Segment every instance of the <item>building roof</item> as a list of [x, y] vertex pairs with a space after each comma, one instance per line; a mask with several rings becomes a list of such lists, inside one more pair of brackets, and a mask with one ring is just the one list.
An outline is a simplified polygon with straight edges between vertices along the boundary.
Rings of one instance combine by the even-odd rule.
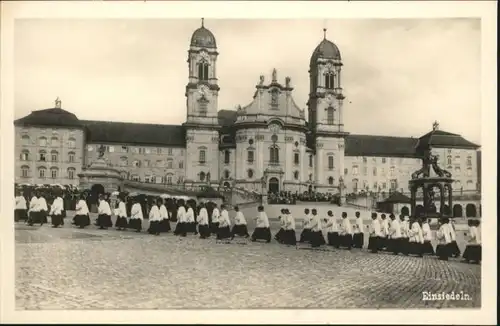
[[318, 58], [332, 59], [337, 60], [341, 60], [341, 57], [340, 52], [337, 46], [332, 42], [326, 39], [326, 36], [315, 49], [311, 57], [310, 62], [310, 66], [312, 66], [316, 64]]
[[415, 149], [418, 139], [409, 137], [375, 136], [377, 135], [359, 135], [349, 134], [345, 140], [345, 156], [376, 156], [399, 157], [417, 157]]
[[81, 121], [77, 118], [75, 114], [64, 110], [60, 108], [51, 108], [47, 109], [33, 111], [28, 115], [22, 118], [18, 119], [14, 121], [14, 125], [19, 126], [50, 126], [73, 127], [82, 127]]
[[192, 46], [208, 48], [216, 48], [216, 41], [214, 36], [212, 32], [204, 27], [203, 18], [202, 20], [202, 26], [196, 30], [195, 31], [192, 36], [190, 45]]
[[117, 122], [81, 120], [87, 129], [87, 141], [93, 143], [111, 143], [134, 144], [170, 146], [175, 146], [184, 147], [186, 144], [185, 130], [183, 126], [179, 125], [163, 125], [155, 124], [133, 123]]
[[419, 138], [417, 146], [417, 151], [420, 152], [425, 149], [430, 147], [453, 148], [465, 148], [476, 149], [480, 147], [480, 146], [469, 141], [463, 138], [461, 135], [448, 132], [437, 129], [438, 125], [436, 124], [433, 130]]
[[410, 203], [411, 201], [411, 199], [407, 196], [397, 191], [395, 191], [391, 193], [389, 197], [382, 201], [382, 202], [387, 203]]

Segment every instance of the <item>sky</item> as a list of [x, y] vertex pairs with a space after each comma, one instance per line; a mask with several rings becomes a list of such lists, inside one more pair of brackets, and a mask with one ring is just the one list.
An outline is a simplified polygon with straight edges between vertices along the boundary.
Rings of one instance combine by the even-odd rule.
[[[437, 120], [442, 130], [460, 134], [470, 141], [481, 144], [481, 30], [480, 19], [284, 19], [280, 20], [238, 19], [205, 19], [205, 26], [215, 35], [218, 48], [219, 110], [250, 104], [261, 74], [270, 80], [273, 68], [277, 69], [278, 80], [284, 84], [285, 76], [290, 76], [295, 101], [299, 107], [305, 108], [309, 91], [309, 61], [313, 51], [323, 38], [323, 28], [327, 28], [327, 37], [339, 47], [343, 61], [342, 82], [345, 96], [343, 116], [346, 131], [355, 134], [365, 134], [418, 137], [431, 130], [433, 121]], [[53, 107], [57, 96], [62, 100], [62, 108], [76, 114], [79, 119], [169, 124], [182, 124], [186, 118], [185, 87], [188, 81], [187, 53], [192, 33], [201, 25], [201, 19], [19, 19], [15, 21], [14, 40], [14, 60], [15, 119], [22, 117], [33, 111]]]

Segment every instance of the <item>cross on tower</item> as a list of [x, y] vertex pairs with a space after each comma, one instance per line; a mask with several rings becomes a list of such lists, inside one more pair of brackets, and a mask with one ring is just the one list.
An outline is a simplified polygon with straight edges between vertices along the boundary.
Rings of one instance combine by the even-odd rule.
[[433, 124], [433, 131], [439, 130], [439, 124], [436, 120]]

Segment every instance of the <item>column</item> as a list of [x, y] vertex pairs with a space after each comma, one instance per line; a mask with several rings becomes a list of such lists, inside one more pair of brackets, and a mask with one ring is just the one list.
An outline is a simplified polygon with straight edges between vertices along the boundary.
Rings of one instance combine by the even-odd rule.
[[442, 217], [445, 213], [444, 209], [445, 201], [445, 192], [443, 184], [439, 184], [437, 185], [440, 190], [440, 214]]
[[448, 189], [448, 204], [450, 211], [450, 212], [449, 216], [453, 216], [453, 209], [452, 198], [453, 194], [452, 185], [450, 184], [447, 185]]

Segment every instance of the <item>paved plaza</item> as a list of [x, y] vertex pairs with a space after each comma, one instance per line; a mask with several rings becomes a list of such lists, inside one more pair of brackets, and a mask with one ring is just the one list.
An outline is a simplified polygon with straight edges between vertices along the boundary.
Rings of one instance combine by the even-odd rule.
[[[417, 258], [390, 255], [385, 253], [371, 254], [363, 250], [336, 250], [322, 251], [283, 246], [276, 243], [216, 244], [215, 239], [202, 240], [193, 235], [181, 239], [169, 233], [158, 237], [130, 231], [98, 230], [94, 225], [82, 230], [69, 226], [71, 218], [67, 218], [64, 228], [53, 229], [48, 225], [30, 227], [20, 223], [16, 224], [16, 309], [158, 309], [181, 308], [416, 308], [481, 307], [481, 266], [454, 261], [442, 262], [433, 257]], [[455, 301], [424, 301], [421, 296], [423, 291], [469, 294], [471, 300]]]

